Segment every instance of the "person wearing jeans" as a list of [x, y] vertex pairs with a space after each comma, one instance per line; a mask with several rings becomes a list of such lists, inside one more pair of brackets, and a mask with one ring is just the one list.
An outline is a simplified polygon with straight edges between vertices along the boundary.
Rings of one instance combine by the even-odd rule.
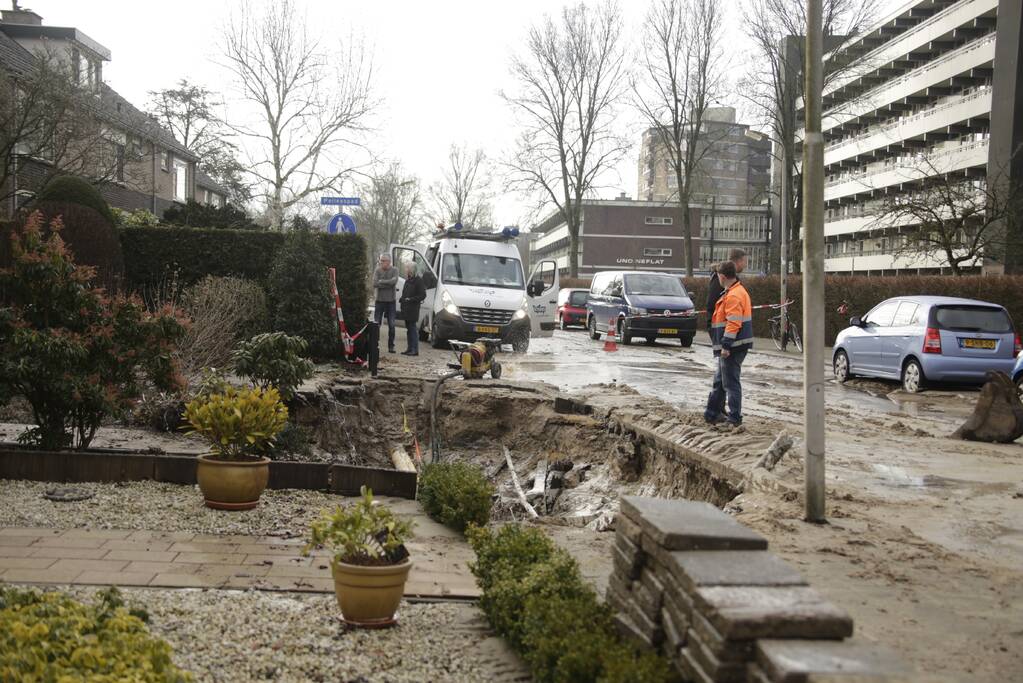
[[405, 263], [405, 275], [406, 279], [403, 288], [400, 301], [403, 320], [405, 324], [407, 336], [407, 349], [401, 355], [418, 356], [419, 331], [418, 327], [421, 303], [426, 299], [425, 285], [421, 277], [417, 274], [413, 263]]
[[392, 266], [389, 253], [380, 254], [378, 266], [373, 273], [372, 282], [375, 292], [374, 321], [378, 326], [386, 314], [388, 324], [388, 352], [395, 353], [395, 343], [396, 287], [398, 279], [398, 270]]
[[[738, 281], [736, 265], [731, 260], [718, 265], [717, 273], [723, 292], [716, 304], [711, 321], [711, 334], [714, 355], [719, 362], [704, 416], [706, 421], [711, 424], [726, 420], [736, 427], [742, 423], [742, 403], [741, 366], [753, 342], [752, 319], [752, 307], [750, 298], [742, 283]], [[726, 402], [728, 411], [725, 415]]]

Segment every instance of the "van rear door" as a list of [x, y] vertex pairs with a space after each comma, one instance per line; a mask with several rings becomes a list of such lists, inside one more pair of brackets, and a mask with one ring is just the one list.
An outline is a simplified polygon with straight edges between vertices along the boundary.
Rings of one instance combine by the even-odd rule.
[[390, 248], [392, 263], [399, 271], [399, 277], [397, 285], [397, 297], [396, 309], [398, 318], [402, 319], [400, 298], [405, 282], [405, 267], [407, 263], [412, 263], [416, 267], [416, 272], [422, 279], [426, 288], [426, 299], [422, 302], [420, 310], [420, 322], [427, 318], [432, 308], [437, 285], [437, 277], [432, 268], [419, 250], [412, 246], [392, 244]]
[[531, 323], [531, 337], [551, 337], [554, 331], [560, 280], [557, 264], [554, 260], [544, 260], [537, 264], [527, 282], [527, 296], [529, 300], [529, 312]]

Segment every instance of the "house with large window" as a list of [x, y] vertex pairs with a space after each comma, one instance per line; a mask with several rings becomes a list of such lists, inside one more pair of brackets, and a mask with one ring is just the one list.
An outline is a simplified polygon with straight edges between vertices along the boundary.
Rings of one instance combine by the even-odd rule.
[[168, 207], [197, 197], [197, 157], [154, 120], [103, 82], [103, 64], [111, 60], [111, 51], [77, 28], [44, 25], [41, 16], [25, 8], [0, 12], [0, 83], [4, 91], [0, 98], [5, 121], [13, 122], [0, 132], [0, 217], [10, 216], [29, 200], [53, 175], [76, 174], [94, 182], [110, 205], [127, 210], [146, 209], [160, 216]]

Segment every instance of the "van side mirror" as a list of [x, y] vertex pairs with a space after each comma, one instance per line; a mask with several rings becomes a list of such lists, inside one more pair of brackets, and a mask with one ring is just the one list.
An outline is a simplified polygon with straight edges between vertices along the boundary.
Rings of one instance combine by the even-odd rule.
[[544, 285], [542, 281], [538, 280], [533, 280], [527, 287], [527, 295], [531, 297], [539, 296], [543, 291]]
[[849, 321], [850, 326], [857, 327], [864, 327], [863, 322], [859, 316], [852, 316]]
[[435, 275], [430, 271], [426, 270], [423, 274], [422, 278], [426, 289], [434, 289], [437, 285], [437, 279]]

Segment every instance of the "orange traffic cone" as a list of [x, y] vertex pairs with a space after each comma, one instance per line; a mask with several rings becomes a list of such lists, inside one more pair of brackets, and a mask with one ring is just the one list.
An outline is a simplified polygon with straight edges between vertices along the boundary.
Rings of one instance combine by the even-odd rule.
[[614, 352], [618, 351], [616, 333], [616, 325], [613, 317], [609, 321], [606, 339], [603, 349], [606, 352]]

